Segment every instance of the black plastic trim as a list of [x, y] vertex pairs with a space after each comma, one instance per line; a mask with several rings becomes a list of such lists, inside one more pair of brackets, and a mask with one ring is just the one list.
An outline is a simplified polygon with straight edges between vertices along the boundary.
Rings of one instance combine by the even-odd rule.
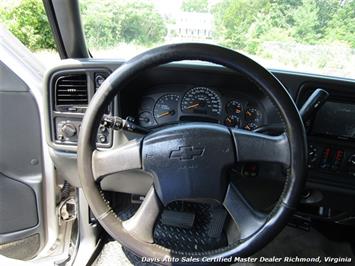
[[90, 56], [86, 44], [82, 27], [78, 0], [43, 0], [44, 5], [48, 16], [61, 58], [89, 58]]
[[44, 7], [47, 15], [48, 19], [53, 35], [57, 48], [59, 54], [61, 59], [69, 58], [65, 50], [64, 44], [61, 36], [57, 20], [55, 14], [53, 6], [51, 0], [43, 0]]

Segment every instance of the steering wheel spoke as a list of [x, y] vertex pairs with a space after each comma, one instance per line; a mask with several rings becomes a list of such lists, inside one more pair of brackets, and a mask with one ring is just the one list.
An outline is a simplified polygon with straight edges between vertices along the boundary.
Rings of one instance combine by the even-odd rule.
[[123, 226], [132, 236], [141, 241], [149, 243], [153, 243], [153, 236], [154, 226], [162, 208], [162, 205], [156, 194], [153, 186], [152, 186], [145, 197], [143, 202], [135, 214], [128, 220], [123, 222]]
[[116, 148], [111, 149], [107, 150], [94, 150], [92, 157], [92, 165], [95, 181], [102, 177], [119, 172], [135, 169], [139, 169], [142, 167], [141, 160], [141, 149], [142, 139], [134, 139]]
[[263, 214], [255, 210], [248, 202], [238, 189], [234, 185], [230, 183], [227, 190], [225, 198], [223, 202], [224, 207], [225, 207], [238, 227], [240, 234], [240, 238], [244, 239], [254, 234], [266, 221], [266, 215]]
[[289, 142], [286, 134], [282, 134], [277, 136], [271, 136], [259, 133], [253, 132], [237, 129], [231, 129], [232, 135], [233, 135], [236, 148], [237, 160], [239, 162], [252, 161], [275, 162], [280, 163], [286, 166], [290, 166], [290, 153]]

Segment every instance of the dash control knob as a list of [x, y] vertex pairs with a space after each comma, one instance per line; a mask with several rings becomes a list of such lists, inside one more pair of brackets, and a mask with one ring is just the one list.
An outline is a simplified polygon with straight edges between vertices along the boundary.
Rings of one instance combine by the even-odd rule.
[[101, 143], [105, 143], [107, 139], [105, 135], [99, 135], [98, 138]]
[[67, 123], [62, 126], [61, 131], [64, 137], [69, 138], [70, 138], [76, 135], [77, 131], [76, 127], [74, 127], [76, 126], [70, 123]]
[[105, 80], [105, 77], [103, 75], [99, 74], [95, 77], [95, 79], [96, 87], [99, 88]]

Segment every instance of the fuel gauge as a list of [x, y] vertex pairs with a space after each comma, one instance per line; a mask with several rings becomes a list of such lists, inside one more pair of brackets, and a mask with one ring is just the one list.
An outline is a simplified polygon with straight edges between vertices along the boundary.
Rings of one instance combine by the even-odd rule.
[[256, 129], [260, 124], [262, 121], [262, 113], [256, 108], [252, 106], [250, 106], [246, 109], [245, 114], [245, 124], [244, 128], [251, 131], [252, 130]]
[[237, 129], [240, 125], [240, 118], [236, 115], [230, 115], [226, 117], [225, 121], [225, 125], [229, 127], [237, 127]]
[[252, 123], [247, 123], [244, 127], [244, 129], [251, 131], [255, 130], [258, 126], [256, 125], [258, 124]]
[[148, 112], [143, 112], [138, 115], [138, 124], [143, 127], [150, 127], [154, 125], [155, 123], [152, 113]]
[[228, 102], [226, 106], [226, 110], [229, 116], [230, 115], [241, 115], [242, 113], [242, 104], [237, 100], [233, 100], [229, 102]]

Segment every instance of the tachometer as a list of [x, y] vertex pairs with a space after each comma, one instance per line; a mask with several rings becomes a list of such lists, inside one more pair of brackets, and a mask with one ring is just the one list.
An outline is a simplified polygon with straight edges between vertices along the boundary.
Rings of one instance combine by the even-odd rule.
[[220, 98], [215, 91], [205, 87], [196, 87], [189, 90], [184, 96], [182, 100], [181, 109], [183, 112], [190, 113], [210, 115], [220, 115], [222, 107]]
[[178, 95], [172, 94], [168, 94], [159, 98], [155, 104], [153, 114], [154, 112], [154, 117], [157, 123], [160, 124], [175, 121], [177, 120], [178, 113], [177, 115], [178, 108], [178, 105], [180, 97]]

